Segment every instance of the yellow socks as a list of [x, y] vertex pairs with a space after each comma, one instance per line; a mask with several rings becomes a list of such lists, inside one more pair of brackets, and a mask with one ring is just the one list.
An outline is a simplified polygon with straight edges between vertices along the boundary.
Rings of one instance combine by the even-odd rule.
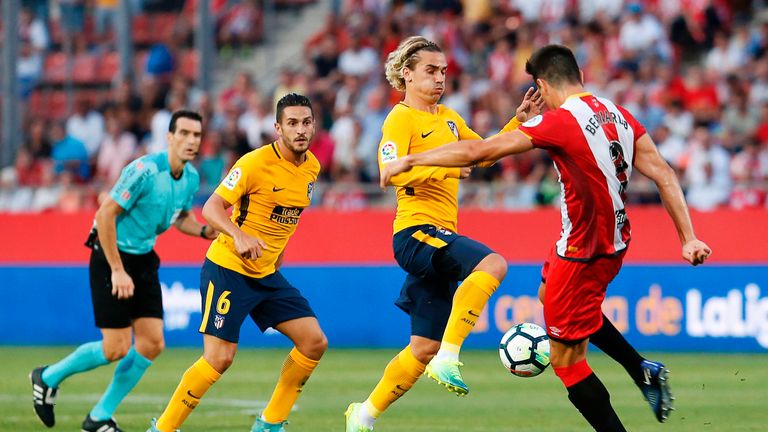
[[394, 358], [390, 362], [385, 368], [383, 376], [369, 397], [364, 403], [369, 413], [373, 418], [377, 417], [411, 388], [425, 370], [426, 365], [418, 361], [414, 356], [409, 344]]
[[221, 376], [202, 356], [184, 374], [167, 407], [158, 420], [156, 426], [161, 432], [172, 432], [179, 428], [188, 416], [197, 405], [202, 397], [206, 392]]
[[286, 419], [291, 409], [301, 392], [304, 385], [309, 378], [319, 361], [310, 359], [302, 354], [294, 347], [285, 360], [278, 382], [270, 400], [262, 414], [263, 419], [270, 423], [277, 423]]
[[458, 288], [454, 295], [451, 313], [448, 320], [441, 344], [441, 350], [454, 351], [457, 355], [461, 346], [470, 333], [486, 304], [491, 296], [499, 286], [500, 282], [488, 273], [481, 271], [475, 271], [468, 276]]

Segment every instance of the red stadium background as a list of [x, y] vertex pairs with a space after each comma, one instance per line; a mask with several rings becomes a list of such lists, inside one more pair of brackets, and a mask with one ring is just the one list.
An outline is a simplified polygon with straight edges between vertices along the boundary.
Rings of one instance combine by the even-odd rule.
[[[313, 209], [302, 215], [301, 226], [289, 243], [286, 253], [286, 265], [360, 264], [392, 264], [391, 233], [392, 211], [339, 212]], [[0, 264], [82, 264], [88, 261], [88, 249], [82, 246], [92, 222], [93, 214], [88, 212], [72, 214], [48, 213], [38, 214], [0, 215], [0, 225], [3, 229], [3, 246], [0, 250]], [[559, 212], [553, 208], [527, 212], [465, 211], [460, 212], [460, 232], [483, 242], [502, 254], [512, 263], [540, 263], [559, 236]], [[727, 264], [753, 264], [768, 263], [768, 212], [761, 210], [720, 210], [712, 212], [694, 212], [692, 216], [698, 237], [708, 243], [714, 252], [709, 262]], [[671, 221], [661, 207], [640, 207], [629, 210], [633, 236], [626, 261], [632, 263], [660, 263], [681, 264], [679, 242]], [[201, 262], [208, 242], [184, 235], [173, 229], [160, 236], [156, 249], [164, 263], [196, 265]]]

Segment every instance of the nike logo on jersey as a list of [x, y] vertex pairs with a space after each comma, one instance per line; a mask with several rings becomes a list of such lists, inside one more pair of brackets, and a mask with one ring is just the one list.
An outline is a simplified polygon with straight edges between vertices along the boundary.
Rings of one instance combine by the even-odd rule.
[[428, 136], [434, 132], [434, 130], [431, 131], [427, 133], [426, 134], [422, 132], [421, 135], [422, 139], [424, 139], [428, 137]]
[[283, 190], [286, 188], [277, 188], [275, 185], [273, 188], [273, 192], [278, 192]]
[[469, 312], [468, 310], [468, 314], [475, 317], [479, 317], [479, 314], [477, 314], [470, 310]]
[[195, 399], [200, 399], [200, 397], [193, 395], [189, 389], [187, 392], [187, 393], [189, 396]]

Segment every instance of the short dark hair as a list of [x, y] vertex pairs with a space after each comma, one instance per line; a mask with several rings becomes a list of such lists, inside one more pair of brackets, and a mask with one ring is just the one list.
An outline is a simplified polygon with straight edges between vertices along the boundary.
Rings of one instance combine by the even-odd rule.
[[187, 118], [202, 123], [202, 116], [198, 112], [190, 110], [182, 109], [174, 112], [172, 115], [169, 125], [169, 132], [173, 134], [176, 130], [176, 123], [179, 118]]
[[545, 80], [554, 85], [562, 84], [566, 83], [571, 84], [582, 84], [580, 69], [573, 53], [569, 48], [561, 45], [548, 45], [535, 52], [526, 62], [526, 72], [532, 76], [534, 81], [540, 78]]
[[287, 107], [297, 106], [301, 106], [308, 107], [314, 118], [314, 113], [310, 99], [306, 96], [295, 93], [289, 93], [284, 96], [277, 102], [276, 113], [276, 120], [279, 124], [282, 119], [284, 109]]

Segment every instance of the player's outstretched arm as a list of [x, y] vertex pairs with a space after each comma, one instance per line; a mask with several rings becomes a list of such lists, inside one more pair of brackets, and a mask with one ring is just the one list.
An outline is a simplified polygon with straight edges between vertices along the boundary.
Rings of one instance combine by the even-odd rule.
[[263, 251], [266, 247], [265, 243], [257, 237], [245, 233], [230, 220], [227, 210], [233, 205], [217, 194], [213, 193], [206, 202], [202, 211], [203, 217], [216, 231], [224, 233], [233, 238], [237, 252], [244, 258], [254, 260], [262, 256]]
[[673, 221], [682, 245], [682, 257], [694, 266], [702, 264], [711, 253], [711, 249], [703, 242], [697, 239], [694, 232], [688, 208], [681, 188], [674, 171], [661, 156], [651, 138], [646, 134], [637, 140], [636, 145], [634, 166], [640, 172], [654, 181], [658, 189], [665, 208]]
[[482, 140], [470, 140], [460, 141], [444, 145], [426, 152], [411, 154], [382, 165], [380, 176], [380, 187], [386, 187], [393, 176], [408, 171], [415, 166], [464, 167], [469, 167], [484, 161], [495, 161], [505, 156], [524, 152], [533, 148], [530, 139], [519, 131], [501, 134]]

